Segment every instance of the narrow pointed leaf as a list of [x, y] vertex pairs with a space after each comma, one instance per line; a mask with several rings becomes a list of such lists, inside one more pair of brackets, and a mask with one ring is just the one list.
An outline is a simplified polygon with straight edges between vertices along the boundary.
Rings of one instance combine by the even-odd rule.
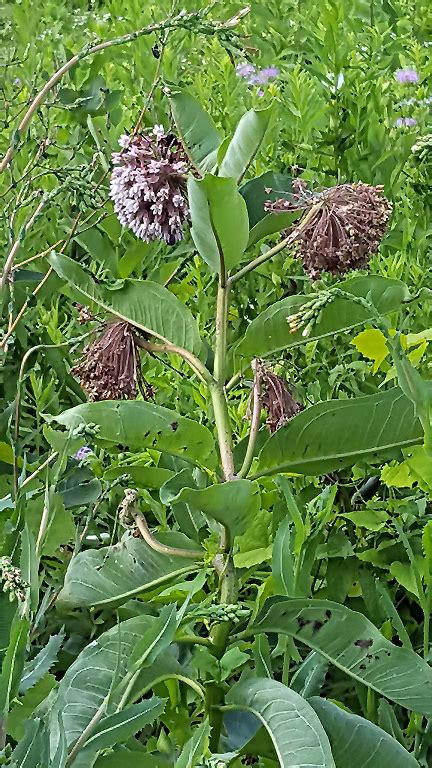
[[432, 717], [432, 668], [413, 651], [391, 644], [363, 614], [355, 612], [340, 604], [325, 600], [299, 599], [277, 597], [267, 601], [261, 613], [250, 630], [251, 634], [259, 632], [275, 632], [293, 637], [324, 656], [328, 661], [351, 677], [406, 708]]
[[281, 768], [335, 768], [328, 738], [315, 712], [305, 699], [281, 683], [273, 680], [252, 678], [239, 683], [232, 688], [227, 697], [228, 703], [255, 715], [265, 727], [271, 738]]
[[130, 451], [151, 448], [194, 462], [201, 462], [213, 468], [215, 464], [214, 442], [210, 432], [206, 427], [171, 410], [149, 402], [135, 401], [102, 401], [82, 404], [70, 409], [55, 417], [55, 421], [71, 429], [84, 424], [96, 424], [98, 429], [96, 439], [106, 447], [111, 447], [116, 453], [119, 445], [126, 446]]
[[242, 179], [249, 166], [253, 161], [258, 151], [268, 127], [272, 109], [271, 107], [259, 110], [252, 109], [245, 113], [240, 120], [236, 128], [233, 136], [227, 148], [222, 161], [220, 165], [218, 175], [222, 177], [232, 177], [238, 182]]
[[[302, 328], [294, 333], [290, 332], [287, 317], [297, 312], [308, 299], [303, 295], [295, 295], [282, 300], [270, 306], [250, 323], [245, 335], [235, 349], [235, 355], [239, 357], [266, 357], [282, 349], [290, 348], [360, 326], [372, 318], [369, 310], [344, 298], [336, 298], [325, 308], [306, 340], [302, 335]], [[365, 298], [372, 302], [381, 315], [399, 309], [403, 302], [408, 300], [410, 296], [407, 286], [400, 281], [375, 275], [367, 275], [348, 279], [337, 284], [340, 289], [348, 293]]]
[[[126, 535], [119, 543], [112, 546], [82, 552], [72, 559], [67, 570], [63, 587], [57, 600], [69, 607], [98, 606], [113, 604], [121, 604], [134, 595], [157, 588], [197, 569], [197, 565], [192, 555], [190, 560], [184, 557], [175, 557], [157, 552], [151, 548], [141, 539]], [[196, 543], [192, 544], [182, 533], [168, 532], [159, 534], [157, 538], [164, 544], [185, 548], [191, 545], [196, 551]]]
[[319, 475], [339, 470], [357, 463], [372, 463], [378, 459], [398, 458], [401, 449], [422, 442], [423, 432], [420, 422], [415, 416], [413, 403], [397, 388], [366, 396], [343, 400], [331, 400], [316, 404], [298, 414], [285, 426], [276, 431], [265, 444], [259, 456], [256, 476], [285, 472], [294, 472], [307, 475]]
[[94, 304], [121, 319], [159, 339], [168, 341], [197, 355], [201, 353], [202, 346], [196, 322], [188, 308], [166, 288], [158, 283], [145, 280], [125, 280], [120, 287], [108, 288], [99, 284], [77, 263], [65, 255], [52, 252], [48, 259], [51, 265], [60, 277], [67, 281], [72, 287], [73, 291], [85, 305]]
[[62, 645], [65, 635], [62, 629], [57, 635], [52, 635], [46, 644], [33, 659], [25, 664], [19, 690], [20, 694], [23, 694], [44, 677], [56, 661], [58, 653]]
[[335, 762], [337, 768], [385, 768], [420, 768], [417, 760], [396, 740], [383, 730], [365, 718], [347, 712], [336, 705], [322, 698], [313, 697], [308, 700], [317, 714], [329, 738]]

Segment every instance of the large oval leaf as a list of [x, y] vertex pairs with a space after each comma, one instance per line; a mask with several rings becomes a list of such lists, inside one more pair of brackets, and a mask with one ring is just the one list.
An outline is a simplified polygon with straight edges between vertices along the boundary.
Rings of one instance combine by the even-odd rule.
[[215, 168], [217, 161], [217, 152], [222, 140], [211, 117], [203, 109], [199, 103], [193, 96], [183, 89], [174, 85], [169, 87], [168, 95], [174, 121], [186, 152], [197, 169], [202, 172], [211, 171]]
[[183, 502], [213, 518], [227, 527], [233, 536], [243, 534], [248, 526], [253, 523], [254, 518], [260, 508], [260, 491], [258, 483], [247, 480], [239, 479], [229, 482], [213, 485], [203, 489], [183, 488], [176, 496], [171, 498], [170, 503]]
[[430, 717], [432, 716], [432, 670], [426, 662], [412, 650], [392, 645], [363, 614], [351, 610], [340, 604], [324, 600], [277, 597], [268, 600], [253, 626], [247, 632], [254, 635], [258, 632], [269, 632], [289, 635], [322, 654], [331, 663], [355, 679], [402, 706]]
[[196, 322], [188, 308], [168, 290], [160, 284], [145, 280], [125, 280], [121, 287], [110, 289], [99, 284], [76, 262], [62, 254], [52, 253], [47, 259], [59, 276], [66, 280], [73, 287], [73, 291], [84, 304], [91, 302], [142, 330], [161, 340], [165, 340], [199, 355], [202, 347]]
[[281, 683], [267, 678], [253, 678], [238, 683], [232, 688], [227, 697], [227, 702], [237, 708], [253, 713], [266, 728], [271, 738], [281, 768], [335, 768], [330, 746], [326, 733], [314, 711], [305, 699]]
[[272, 109], [269, 107], [265, 109], [257, 110], [252, 109], [244, 114], [237, 125], [235, 132], [227, 148], [218, 173], [222, 177], [232, 177], [238, 182], [242, 179], [247, 169], [253, 160], [261, 144], [269, 124]]
[[[137, 644], [146, 632], [156, 625], [157, 619], [150, 616], [144, 615], [129, 619], [107, 631], [83, 650], [66, 672], [59, 685], [57, 705], [53, 708], [50, 719], [53, 738], [58, 731], [58, 714], [60, 710], [65, 733], [67, 745], [74, 743], [89, 723], [111, 689], [114, 683], [120, 681], [127, 671], [130, 657]], [[163, 660], [159, 659], [150, 667], [144, 668], [140, 674], [141, 690], [146, 689], [151, 681], [159, 679], [165, 669], [167, 677], [181, 673], [181, 667], [170, 652], [165, 652]], [[137, 682], [135, 689], [137, 699], [140, 688]]]
[[[295, 295], [277, 302], [269, 307], [250, 323], [244, 337], [236, 347], [235, 354], [242, 357], [266, 357], [282, 349], [294, 347], [353, 328], [370, 320], [372, 316], [369, 310], [347, 299], [338, 297], [322, 310], [321, 317], [315, 324], [310, 335], [305, 341], [301, 330], [290, 334], [287, 318], [298, 310], [309, 299], [303, 295]], [[338, 288], [353, 295], [368, 298], [381, 315], [400, 309], [402, 302], [407, 301], [410, 296], [407, 286], [400, 281], [375, 275], [367, 275], [351, 278], [337, 284]]]
[[290, 421], [288, 425], [277, 430], [265, 444], [259, 456], [256, 476], [284, 472], [291, 472], [309, 475], [325, 474], [361, 462], [372, 462], [378, 458], [396, 458], [401, 448], [422, 442], [423, 432], [420, 422], [416, 417], [412, 402], [397, 387], [371, 395], [344, 400], [332, 400], [319, 403], [301, 412]]
[[268, 236], [288, 228], [295, 219], [299, 218], [301, 212], [289, 212], [281, 213], [265, 212], [264, 207], [265, 202], [269, 200], [274, 201], [281, 198], [286, 193], [292, 193], [292, 176], [269, 171], [248, 181], [239, 190], [246, 202], [248, 213], [250, 230], [248, 244], [248, 248]]
[[174, 455], [193, 462], [202, 462], [211, 467], [215, 466], [214, 440], [206, 427], [171, 410], [148, 402], [138, 401], [100, 401], [98, 402], [81, 404], [64, 412], [55, 418], [57, 422], [71, 429], [83, 424], [95, 424], [98, 429], [96, 440], [107, 446], [114, 445], [116, 451], [118, 445], [126, 446], [131, 450], [141, 450], [145, 448], [151, 448]]
[[219, 273], [221, 269], [230, 270], [241, 260], [248, 241], [249, 228], [247, 211], [245, 201], [238, 191], [235, 180], [231, 178], [221, 178], [207, 174], [203, 179], [198, 180], [190, 176], [188, 182], [188, 193], [192, 227], [191, 232], [195, 245], [202, 258], [215, 273]]
[[313, 697], [308, 701], [317, 714], [329, 738], [335, 763], [337, 768], [400, 768], [420, 768], [417, 760], [399, 742], [373, 723], [359, 716], [349, 713], [332, 703], [319, 697]]
[[[126, 535], [120, 542], [112, 546], [82, 552], [72, 559], [66, 572], [64, 584], [57, 600], [69, 607], [90, 606], [100, 606], [110, 604], [120, 604], [136, 594], [153, 589], [198, 568], [192, 555], [191, 559], [163, 554], [152, 549], [141, 539]], [[157, 535], [162, 544], [186, 548], [192, 543], [181, 533], [167, 532]]]

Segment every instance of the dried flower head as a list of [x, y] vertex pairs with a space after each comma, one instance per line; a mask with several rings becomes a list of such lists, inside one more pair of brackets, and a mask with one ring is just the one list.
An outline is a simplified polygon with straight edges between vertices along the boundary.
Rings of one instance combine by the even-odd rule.
[[122, 225], [132, 230], [137, 237], [147, 242], [161, 239], [172, 245], [183, 238], [183, 224], [189, 214], [185, 195], [186, 185], [187, 159], [181, 144], [174, 134], [165, 132], [162, 126], [156, 125], [151, 134], [141, 134], [134, 136], [123, 135], [119, 141], [122, 151], [113, 155], [114, 168], [111, 175], [110, 194], [119, 220]]
[[353, 184], [344, 184], [329, 188], [319, 193], [307, 193], [300, 183], [290, 198], [265, 203], [265, 210], [279, 212], [302, 210], [308, 211], [294, 231], [304, 268], [312, 279], [317, 279], [324, 270], [337, 276], [353, 269], [365, 268], [370, 258], [377, 250], [385, 233], [392, 209], [391, 203], [383, 196], [383, 188], [358, 182]]
[[124, 321], [107, 324], [101, 337], [85, 348], [83, 356], [77, 365], [72, 368], [71, 373], [77, 376], [90, 401], [133, 399], [137, 396], [138, 387], [145, 399], [149, 399], [153, 393], [151, 387], [146, 383], [141, 374], [135, 340], [133, 335], [131, 326]]
[[256, 366], [256, 374], [260, 379], [262, 408], [267, 412], [266, 424], [270, 432], [273, 433], [282, 426], [284, 426], [294, 416], [304, 408], [302, 404], [297, 402], [293, 397], [288, 387], [288, 383], [284, 378], [269, 370], [261, 361], [257, 361]]

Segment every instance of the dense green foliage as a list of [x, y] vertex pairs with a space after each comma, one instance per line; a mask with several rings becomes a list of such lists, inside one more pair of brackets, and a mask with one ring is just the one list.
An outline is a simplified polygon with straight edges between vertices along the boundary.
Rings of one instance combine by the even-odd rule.
[[[426, 768], [432, 765], [432, 659], [430, 636], [432, 571], [431, 313], [430, 269], [432, 10], [425, 0], [264, 0], [244, 9], [233, 1], [198, 7], [191, 3], [120, 1], [57, 3], [20, 0], [0, 8], [3, 24], [1, 62], [1, 239], [2, 243], [0, 469], [0, 764], [17, 768], [155, 768], [281, 767]], [[145, 242], [119, 223], [109, 196], [109, 179], [120, 136], [156, 126], [177, 134], [187, 157], [189, 222], [179, 243]], [[298, 210], [263, 210], [266, 200], [293, 199], [300, 182], [319, 208], [318, 189], [359, 182], [381, 188], [394, 207], [385, 238], [365, 269], [311, 280], [292, 241], [307, 223]], [[112, 385], [110, 398], [91, 403], [81, 385], [100, 347], [89, 346], [104, 333], [109, 350], [120, 327], [137, 382], [137, 398], [114, 399], [129, 380], [115, 381], [103, 364], [92, 384], [98, 392]]]

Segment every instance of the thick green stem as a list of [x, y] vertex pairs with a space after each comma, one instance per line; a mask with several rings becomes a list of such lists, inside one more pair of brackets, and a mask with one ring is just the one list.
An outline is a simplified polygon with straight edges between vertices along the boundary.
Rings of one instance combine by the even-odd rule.
[[217, 384], [210, 387], [210, 392], [212, 400], [214, 416], [217, 433], [221, 462], [225, 481], [233, 480], [234, 472], [234, 465], [232, 445], [232, 434], [229, 419], [228, 408], [224, 391]]
[[214, 377], [217, 383], [222, 387], [225, 385], [225, 370], [226, 356], [227, 334], [228, 300], [229, 288], [226, 283], [225, 279], [221, 278], [218, 287], [216, 315], [215, 350]]

